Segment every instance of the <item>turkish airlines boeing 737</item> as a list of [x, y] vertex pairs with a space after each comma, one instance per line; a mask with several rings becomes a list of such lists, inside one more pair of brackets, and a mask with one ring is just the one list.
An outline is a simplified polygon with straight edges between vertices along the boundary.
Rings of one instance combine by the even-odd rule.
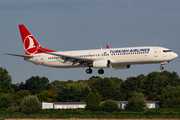
[[23, 57], [25, 61], [31, 62], [36, 65], [41, 65], [50, 67], [61, 68], [70, 68], [85, 67], [89, 67], [86, 70], [87, 75], [92, 73], [92, 67], [95, 68], [99, 69], [98, 72], [99, 74], [103, 74], [104, 72], [103, 68], [107, 68], [112, 67], [115, 69], [126, 69], [130, 68], [130, 65], [143, 64], [151, 64], [160, 63], [160, 70], [165, 69], [161, 66], [168, 63], [172, 60], [178, 57], [178, 55], [169, 49], [162, 47], [143, 46], [141, 47], [133, 47], [104, 49], [84, 50], [72, 51], [68, 51], [58, 52], [48, 49], [42, 47], [24, 25], [19, 25], [19, 28], [22, 39], [23, 44], [26, 55], [12, 54], [6, 53], [4, 54], [11, 55], [21, 57]]

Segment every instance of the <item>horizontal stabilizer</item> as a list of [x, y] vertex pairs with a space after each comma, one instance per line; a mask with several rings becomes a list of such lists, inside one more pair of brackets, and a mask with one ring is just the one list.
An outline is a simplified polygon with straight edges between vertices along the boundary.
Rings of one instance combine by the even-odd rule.
[[21, 57], [28, 58], [33, 58], [33, 56], [25, 55], [13, 54], [5, 53], [3, 54], [9, 55]]

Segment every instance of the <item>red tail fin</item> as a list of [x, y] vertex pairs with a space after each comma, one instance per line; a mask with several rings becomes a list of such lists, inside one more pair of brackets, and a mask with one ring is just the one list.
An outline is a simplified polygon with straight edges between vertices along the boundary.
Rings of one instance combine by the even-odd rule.
[[39, 48], [44, 51], [49, 52], [55, 52], [55, 51], [47, 49], [46, 49], [42, 47], [41, 46], [33, 36], [24, 25], [19, 25], [19, 28], [22, 39], [23, 44], [26, 55], [34, 54], [43, 53], [37, 48]]

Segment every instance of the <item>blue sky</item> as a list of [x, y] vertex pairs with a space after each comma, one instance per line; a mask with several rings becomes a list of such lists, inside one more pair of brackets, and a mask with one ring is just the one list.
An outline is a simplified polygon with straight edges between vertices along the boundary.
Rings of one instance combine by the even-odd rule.
[[[90, 78], [91, 76], [110, 77], [117, 77], [125, 80], [128, 77], [135, 77], [140, 74], [144, 74], [146, 75], [151, 72], [156, 71], [160, 72], [159, 68], [160, 64], [144, 65], [135, 65], [130, 67], [132, 68], [125, 70], [114, 70], [113, 68], [105, 69], [105, 73], [102, 75], [97, 74], [97, 69], [93, 69], [93, 73], [90, 75], [86, 74], [84, 68], [60, 69], [40, 66], [36, 66], [31, 63], [24, 61], [22, 58], [4, 55], [3, 53], [11, 53], [24, 54], [24, 52], [18, 27], [18, 24], [25, 24], [25, 25], [43, 47], [58, 51], [93, 49], [97, 49], [101, 47], [105, 48], [107, 44], [112, 48], [122, 47], [145, 46], [160, 46], [168, 48], [180, 55], [180, 47], [179, 49], [180, 41], [180, 1], [178, 0], [126, 0], [73, 0], [75, 1], [67, 0], [20, 0], [5, 0], [0, 2], [0, 57], [0, 67], [6, 68], [12, 77], [12, 83], [19, 83], [33, 76], [44, 76], [49, 78], [50, 82], [57, 80], [63, 81], [72, 80], [84, 80]], [[164, 66], [166, 70], [171, 72], [174, 71], [180, 75], [180, 66], [179, 57], [168, 64]]]

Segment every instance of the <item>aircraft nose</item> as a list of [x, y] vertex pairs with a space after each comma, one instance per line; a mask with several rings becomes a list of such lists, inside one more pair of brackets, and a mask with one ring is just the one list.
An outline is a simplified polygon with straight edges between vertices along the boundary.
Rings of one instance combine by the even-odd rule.
[[177, 54], [173, 52], [172, 55], [173, 60], [174, 59], [178, 57], [178, 54]]

